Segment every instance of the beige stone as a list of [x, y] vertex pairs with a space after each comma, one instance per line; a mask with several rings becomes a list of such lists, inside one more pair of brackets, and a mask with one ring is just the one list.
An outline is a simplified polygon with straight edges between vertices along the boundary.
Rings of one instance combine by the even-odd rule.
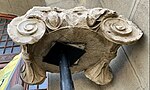
[[107, 84], [112, 81], [113, 76], [110, 70], [109, 64], [112, 59], [116, 57], [116, 53], [118, 48], [122, 45], [132, 44], [141, 38], [143, 34], [141, 30], [135, 25], [122, 16], [117, 14], [116, 12], [108, 9], [99, 8], [87, 9], [82, 6], [80, 7], [76, 7], [72, 9], [67, 10], [55, 7], [54, 8], [50, 7], [35, 7], [31, 9], [23, 16], [15, 18], [8, 26], [8, 33], [11, 38], [17, 43], [19, 43], [22, 47], [22, 58], [25, 62], [25, 63], [22, 69], [21, 76], [24, 81], [30, 84], [35, 84], [42, 83], [46, 75], [46, 71], [55, 72], [59, 72], [58, 66], [53, 65], [49, 63], [43, 61], [48, 53], [51, 49], [55, 42], [61, 42], [63, 43], [68, 42], [75, 45], [73, 46], [78, 46], [77, 43], [83, 44], [83, 48], [86, 52], [79, 60], [76, 64], [72, 65], [71, 68], [72, 73], [83, 71], [85, 71], [85, 75], [91, 80], [98, 84], [103, 85]]
[[133, 45], [128, 46], [124, 46], [125, 51], [128, 56], [129, 59], [135, 70], [136, 75], [137, 73], [137, 78], [139, 79], [139, 83], [142, 85], [140, 86], [146, 90], [150, 90], [148, 89], [149, 87], [149, 79], [150, 81], [149, 76], [149, 54], [150, 56], [149, 49], [149, 29], [150, 31], [149, 24], [149, 20], [150, 22], [149, 17], [149, 0], [141, 0], [138, 5], [132, 18], [130, 19], [137, 24], [144, 33], [144, 35], [139, 42]]
[[39, 38], [40, 40], [44, 34], [46, 30], [46, 28], [44, 22], [38, 19], [24, 19], [24, 17], [18, 17], [14, 19], [8, 26], [8, 33], [13, 40], [13, 41], [18, 43], [19, 44], [32, 44], [36, 42], [38, 42]]
[[120, 14], [124, 15], [126, 18], [129, 18], [131, 11], [132, 13], [133, 6], [134, 6], [136, 1], [139, 1], [137, 0], [99, 0], [101, 3], [103, 8], [108, 8], [113, 10], [119, 13]]
[[11, 7], [9, 3], [9, 0], [5, 0], [4, 2], [4, 0], [0, 0], [0, 13], [12, 13], [12, 11]]
[[46, 5], [45, 0], [0, 0], [0, 13], [11, 14], [19, 16], [25, 14], [26, 13], [28, 9], [32, 8], [34, 6], [45, 6]]

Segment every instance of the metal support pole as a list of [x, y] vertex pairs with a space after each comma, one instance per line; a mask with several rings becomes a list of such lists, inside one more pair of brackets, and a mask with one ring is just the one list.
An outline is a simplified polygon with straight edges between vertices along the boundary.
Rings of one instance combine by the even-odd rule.
[[65, 54], [62, 54], [60, 63], [59, 68], [60, 66], [60, 82], [61, 90], [74, 90], [74, 87], [71, 75], [71, 72], [69, 66], [68, 60], [66, 58]]

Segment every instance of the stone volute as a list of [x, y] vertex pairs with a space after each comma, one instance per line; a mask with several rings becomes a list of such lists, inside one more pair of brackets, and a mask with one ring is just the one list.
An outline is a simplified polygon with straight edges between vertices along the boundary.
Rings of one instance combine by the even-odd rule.
[[99, 8], [87, 9], [81, 6], [82, 7], [74, 7], [76, 8], [66, 10], [55, 7], [54, 8], [50, 7], [34, 7], [28, 11], [25, 15], [18, 17], [12, 20], [8, 26], [8, 33], [12, 40], [17, 43], [21, 45], [22, 49], [22, 58], [25, 62], [21, 70], [21, 77], [26, 83], [33, 84], [38, 84], [43, 82], [46, 77], [46, 71], [53, 72], [59, 72], [59, 67], [48, 63], [43, 61], [45, 56], [47, 55], [53, 45], [54, 41], [62, 42], [66, 42], [71, 45], [84, 49], [86, 52], [80, 59], [71, 66], [72, 73], [84, 71], [85, 76], [97, 84], [103, 85], [107, 84], [112, 80], [113, 76], [111, 72], [111, 68], [108, 66], [111, 60], [116, 57], [117, 49], [122, 45], [126, 45], [131, 44], [135, 42], [141, 38], [143, 34], [141, 30], [133, 23], [122, 16], [117, 14], [116, 12], [108, 9], [103, 8]]

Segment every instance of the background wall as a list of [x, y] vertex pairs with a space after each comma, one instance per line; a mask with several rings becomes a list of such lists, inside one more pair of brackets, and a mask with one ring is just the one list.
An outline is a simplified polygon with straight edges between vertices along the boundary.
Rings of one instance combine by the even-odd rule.
[[0, 0], [0, 13], [7, 13], [17, 15], [22, 15], [26, 13], [26, 11], [36, 5], [44, 6], [45, 4], [45, 0]]
[[[114, 80], [109, 84], [105, 86], [101, 86], [97, 85], [86, 78], [85, 77], [82, 72], [77, 74], [74, 74], [73, 76], [75, 87], [76, 90], [149, 90], [149, 10], [148, 12], [149, 6], [149, 0], [44, 0], [4, 0], [0, 0], [0, 12], [11, 13], [18, 15], [22, 15], [23, 14], [30, 8], [34, 5], [38, 5], [55, 6], [63, 8], [72, 8], [76, 6], [84, 6], [87, 8], [99, 7], [108, 8], [116, 11], [120, 14], [124, 15], [127, 18], [133, 21], [144, 33], [144, 35], [141, 40], [139, 40], [136, 44], [128, 46], [122, 46], [118, 51], [118, 56], [112, 61], [110, 65], [114, 74]], [[57, 74], [53, 74], [49, 73], [49, 90], [59, 90], [59, 75]]]
[[[123, 15], [127, 18], [133, 21], [144, 33], [144, 35], [141, 40], [136, 43], [136, 44], [128, 46], [122, 46], [118, 51], [118, 56], [112, 61], [110, 65], [114, 74], [114, 79], [109, 85], [103, 86], [99, 86], [90, 81], [86, 78], [85, 77], [82, 72], [78, 74], [73, 75], [73, 77], [75, 85], [76, 90], [149, 90], [149, 51], [148, 53], [149, 47], [149, 43], [148, 45], [149, 37], [149, 10], [148, 12], [149, 6], [149, 0], [45, 0], [47, 6], [56, 6], [64, 8], [72, 8], [76, 6], [80, 6], [81, 5], [86, 7], [87, 8], [99, 7], [108, 8], [117, 11], [118, 13]], [[50, 74], [50, 90], [59, 90], [59, 84], [58, 80], [59, 76], [56, 74]]]

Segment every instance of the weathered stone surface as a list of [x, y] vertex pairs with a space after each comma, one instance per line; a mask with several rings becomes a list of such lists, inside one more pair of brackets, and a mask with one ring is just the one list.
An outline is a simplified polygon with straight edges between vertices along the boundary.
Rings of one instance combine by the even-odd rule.
[[[72, 75], [73, 80], [75, 88], [75, 90], [137, 90], [135, 89], [139, 90], [143, 90], [140, 86], [139, 81], [138, 83], [138, 78], [136, 78], [136, 74], [134, 74], [134, 70], [133, 70], [131, 65], [126, 56], [123, 50], [121, 49], [123, 48], [119, 48], [119, 50], [118, 50], [116, 58], [111, 61], [110, 66], [112, 68], [112, 72], [114, 76], [114, 78], [112, 82], [111, 82], [107, 85], [100, 86], [87, 79], [84, 75], [84, 72], [76, 73]], [[49, 73], [49, 89], [52, 90], [58, 90], [61, 89], [57, 86], [59, 86], [59, 74], [53, 73]], [[148, 90], [150, 89], [146, 89], [144, 90]]]
[[46, 30], [46, 28], [44, 22], [38, 19], [24, 19], [24, 17], [18, 17], [14, 19], [8, 26], [8, 33], [13, 40], [19, 44], [32, 44], [39, 41], [39, 39], [41, 39], [44, 34]]
[[29, 9], [33, 7], [34, 6], [46, 6], [46, 4], [45, 0], [26, 0], [26, 3], [27, 1], [29, 8], [28, 6]]
[[98, 84], [103, 85], [107, 84], [111, 81], [113, 77], [109, 68], [109, 64], [112, 59], [115, 58], [117, 50], [122, 44], [131, 44], [135, 42], [140, 39], [143, 34], [141, 30], [137, 28], [134, 24], [116, 13], [117, 12], [107, 9], [99, 8], [87, 9], [83, 7], [74, 7], [76, 8], [66, 10], [55, 7], [54, 8], [50, 7], [35, 7], [31, 9], [23, 16], [16, 18], [9, 24], [8, 29], [8, 33], [13, 40], [21, 45], [22, 45], [22, 57], [25, 62], [24, 67], [23, 65], [21, 76], [24, 81], [31, 84], [37, 84], [42, 82], [45, 77], [45, 71], [55, 72], [59, 72], [58, 66], [53, 65], [49, 63], [44, 62], [45, 57], [51, 49], [55, 42], [60, 42], [68, 44], [74, 44], [76, 47], [78, 43], [83, 45], [86, 52], [79, 60], [78, 62], [71, 67], [72, 73], [76, 72], [85, 71], [85, 75], [91, 80]]
[[124, 15], [126, 18], [129, 18], [130, 14], [131, 13], [136, 0], [98, 0], [101, 2], [103, 9], [104, 7], [107, 8], [111, 9], [119, 13], [120, 14]]
[[67, 9], [79, 6], [83, 6], [87, 8], [101, 7], [102, 7], [100, 1], [98, 0], [45, 0], [46, 4], [46, 6], [54, 7], [58, 7], [62, 8]]
[[3, 12], [8, 13], [12, 13], [12, 9], [9, 9], [12, 7], [9, 5], [9, 1], [7, 0], [3, 1], [5, 0], [0, 0], [0, 13], [5, 13]]
[[142, 88], [146, 90], [150, 90], [148, 89], [149, 87], [149, 79], [150, 81], [149, 76], [149, 54], [150, 56], [149, 49], [149, 29], [150, 31], [149, 24], [149, 15], [150, 17], [149, 12], [149, 0], [141, 0], [138, 5], [135, 11], [135, 13], [131, 19], [137, 24], [144, 33], [144, 35], [139, 42], [133, 45], [128, 46], [124, 46], [124, 48], [134, 69], [135, 69], [135, 73], [137, 74], [137, 78], [139, 79], [139, 83], [140, 83]]
[[58, 7], [66, 9], [69, 9], [74, 7], [77, 6], [77, 2], [74, 0], [60, 0], [52, 1], [52, 2], [48, 0], [46, 0], [46, 6], [54, 7]]
[[[125, 54], [123, 49], [122, 48], [121, 46], [118, 50], [116, 58], [114, 59], [110, 62], [110, 66], [112, 69], [113, 75], [114, 73], [114, 79], [108, 84], [100, 87], [102, 88], [99, 90], [144, 90], [141, 87], [140, 82], [139, 84], [139, 79], [137, 78], [133, 68], [132, 69], [132, 65], [131, 65], [129, 60], [128, 62], [128, 58], [126, 54]], [[144, 89], [147, 90], [149, 89]]]
[[25, 14], [27, 10], [33, 7], [34, 6], [45, 6], [46, 4], [45, 5], [45, 0], [0, 0], [0, 13], [4, 13], [8, 14], [19, 15], [17, 16]]
[[[139, 40], [137, 39], [141, 38], [142, 34], [143, 34], [141, 30], [130, 21], [128, 21], [120, 17], [118, 18], [111, 18], [111, 19], [109, 18], [104, 21], [101, 26], [101, 28], [105, 37], [106, 38], [113, 42], [120, 44], [127, 44], [134, 43], [132, 42]], [[116, 23], [113, 22], [118, 22]]]
[[25, 14], [25, 12], [30, 8], [26, 8], [28, 7], [28, 2], [27, 4], [26, 0], [22, 1], [23, 0], [12, 0], [14, 1], [10, 0], [9, 0], [9, 4], [11, 8], [9, 8], [13, 11], [11, 12], [14, 13], [16, 15], [21, 14], [21, 15]]

